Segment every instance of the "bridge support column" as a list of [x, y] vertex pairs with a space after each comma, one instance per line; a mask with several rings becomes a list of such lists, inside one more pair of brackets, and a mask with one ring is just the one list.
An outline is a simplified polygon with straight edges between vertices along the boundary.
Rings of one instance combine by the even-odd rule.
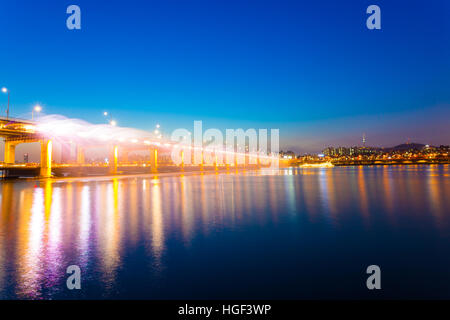
[[183, 171], [184, 171], [184, 166], [185, 162], [184, 158], [185, 154], [184, 155], [184, 150], [182, 150], [181, 153], [181, 159], [180, 170]]
[[201, 153], [200, 169], [202, 172], [204, 169], [204, 154], [203, 149]]
[[15, 143], [11, 141], [5, 141], [4, 160], [5, 163], [8, 164], [14, 164], [15, 162], [15, 153], [16, 143]]
[[46, 178], [51, 177], [52, 159], [52, 141], [48, 139], [43, 139], [45, 140], [41, 140], [41, 145], [40, 166], [40, 177], [42, 178]]
[[158, 171], [158, 150], [155, 148], [151, 148], [150, 151], [150, 158], [151, 172], [153, 173], [157, 173]]
[[84, 148], [80, 146], [77, 146], [77, 164], [80, 165], [84, 164], [85, 162], [85, 155]]
[[109, 163], [110, 171], [109, 169], [110, 174], [117, 174], [118, 156], [118, 146], [113, 146], [111, 154], [109, 161]]

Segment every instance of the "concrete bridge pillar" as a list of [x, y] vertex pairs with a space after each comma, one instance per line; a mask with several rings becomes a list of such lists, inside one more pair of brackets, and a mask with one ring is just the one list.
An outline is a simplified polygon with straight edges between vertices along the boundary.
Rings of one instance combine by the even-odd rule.
[[12, 141], [5, 141], [4, 160], [5, 163], [8, 164], [14, 164], [15, 162], [15, 153], [16, 143]]
[[150, 148], [150, 158], [151, 172], [153, 173], [157, 173], [158, 171], [158, 150], [155, 148]]
[[203, 171], [204, 169], [204, 152], [203, 149], [201, 153], [200, 166], [200, 170]]
[[118, 146], [116, 145], [112, 147], [111, 156], [110, 154], [109, 162], [110, 174], [117, 174], [118, 158]]
[[46, 178], [51, 177], [52, 159], [52, 141], [48, 139], [44, 139], [40, 141], [41, 143], [40, 167], [40, 177], [42, 178]]
[[84, 164], [85, 162], [85, 152], [84, 148], [78, 145], [77, 148], [77, 164], [80, 165]]
[[181, 171], [184, 171], [184, 165], [185, 161], [184, 156], [185, 156], [184, 151], [183, 149], [181, 152], [181, 162], [180, 167]]

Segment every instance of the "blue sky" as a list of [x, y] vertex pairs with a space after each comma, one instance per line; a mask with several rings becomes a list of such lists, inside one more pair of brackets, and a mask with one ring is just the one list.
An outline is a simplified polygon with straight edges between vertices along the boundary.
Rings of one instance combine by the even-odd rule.
[[[448, 118], [450, 107], [450, 4], [446, 0], [418, 1], [261, 1], [232, 0], [176, 1], [102, 1], [0, 0], [0, 85], [11, 89], [12, 116], [29, 117], [32, 106], [36, 103], [43, 104], [45, 114], [59, 114], [96, 123], [104, 122], [102, 112], [108, 110], [121, 126], [151, 129], [159, 122], [166, 133], [178, 127], [191, 128], [194, 120], [204, 120], [204, 127], [235, 128], [280, 128], [282, 147], [304, 152], [317, 151], [328, 145], [353, 145], [359, 143], [363, 131], [372, 145], [390, 145], [404, 142], [409, 138], [419, 142], [434, 144], [449, 144]], [[66, 29], [66, 7], [71, 4], [79, 4], [82, 14], [82, 29], [74, 31]], [[366, 9], [372, 3], [381, 7], [382, 29], [373, 31], [366, 29]], [[4, 113], [6, 98], [3, 94], [0, 98], [0, 112]]]

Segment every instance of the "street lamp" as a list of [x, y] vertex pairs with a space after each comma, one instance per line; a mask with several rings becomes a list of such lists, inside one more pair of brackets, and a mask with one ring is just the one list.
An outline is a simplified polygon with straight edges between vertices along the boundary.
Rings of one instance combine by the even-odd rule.
[[117, 125], [117, 122], [114, 120], [112, 118], [111, 114], [110, 114], [106, 111], [102, 113], [104, 114], [103, 115], [108, 118], [107, 119], [107, 120], [110, 125], [115, 126]]
[[103, 114], [106, 118], [109, 124], [110, 122], [111, 124], [112, 119], [111, 115], [106, 111], [104, 112], [103, 113]]
[[7, 113], [7, 120], [9, 117], [9, 112], [10, 96], [10, 90], [5, 87], [3, 87], [2, 90], [3, 93], [7, 93], [8, 94], [8, 98]]
[[154, 132], [153, 132], [156, 137], [160, 139], [162, 138], [162, 130], [160, 130], [160, 124], [156, 124]]
[[34, 111], [38, 113], [42, 110], [42, 107], [39, 105], [37, 105], [33, 108], [32, 113], [32, 119], [31, 117], [32, 121], [34, 117]]

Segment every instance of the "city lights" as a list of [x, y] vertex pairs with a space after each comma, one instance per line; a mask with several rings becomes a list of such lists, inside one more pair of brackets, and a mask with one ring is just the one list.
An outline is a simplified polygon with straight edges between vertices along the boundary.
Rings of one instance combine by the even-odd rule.
[[8, 96], [7, 108], [6, 113], [7, 118], [9, 118], [10, 102], [10, 90], [5, 87], [3, 87], [2, 90], [2, 92], [7, 94]]

